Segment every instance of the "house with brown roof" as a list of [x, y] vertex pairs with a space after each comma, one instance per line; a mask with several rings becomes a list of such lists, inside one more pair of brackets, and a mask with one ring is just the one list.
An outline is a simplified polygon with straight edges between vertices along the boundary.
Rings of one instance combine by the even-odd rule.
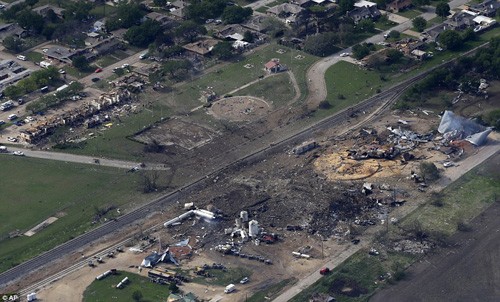
[[282, 3], [266, 10], [267, 14], [272, 15], [280, 19], [284, 19], [287, 24], [294, 23], [299, 23], [304, 15], [305, 10], [303, 7], [293, 4], [286, 3]]
[[388, 11], [395, 12], [399, 12], [403, 10], [407, 9], [412, 6], [412, 0], [396, 0], [386, 4], [386, 10]]
[[281, 65], [279, 61], [279, 59], [272, 59], [264, 65], [265, 69], [268, 73], [277, 73], [284, 70], [284, 66]]
[[214, 39], [205, 39], [199, 41], [181, 46], [185, 49], [189, 51], [202, 56], [207, 55], [212, 51], [213, 47], [219, 43], [219, 41]]

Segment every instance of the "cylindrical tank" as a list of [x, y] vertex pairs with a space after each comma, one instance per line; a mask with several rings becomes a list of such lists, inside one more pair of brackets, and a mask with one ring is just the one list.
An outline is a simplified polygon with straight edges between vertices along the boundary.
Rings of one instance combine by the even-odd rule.
[[259, 233], [259, 226], [257, 221], [255, 220], [253, 220], [249, 222], [249, 236], [252, 237], [256, 237]]
[[200, 217], [201, 217], [212, 220], [215, 219], [215, 215], [213, 213], [206, 211], [197, 210], [193, 210], [194, 214]]
[[240, 217], [242, 222], [247, 222], [248, 220], [248, 212], [246, 211], [241, 211], [240, 213]]
[[241, 228], [242, 226], [242, 219], [240, 218], [236, 218], [235, 220], [235, 224], [236, 228]]

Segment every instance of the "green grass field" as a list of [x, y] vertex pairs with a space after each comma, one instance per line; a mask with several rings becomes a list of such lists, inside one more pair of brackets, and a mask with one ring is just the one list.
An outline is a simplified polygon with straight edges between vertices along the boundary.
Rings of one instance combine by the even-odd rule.
[[325, 78], [327, 89], [327, 99], [332, 106], [330, 109], [317, 111], [319, 116], [326, 116], [343, 109], [349, 106], [357, 103], [375, 94], [377, 90], [382, 88], [390, 83], [390, 81], [382, 81], [378, 72], [367, 70], [348, 62], [340, 61], [332, 66], [326, 71]]
[[264, 79], [248, 87], [238, 91], [234, 95], [248, 96], [248, 95], [262, 98], [271, 103], [274, 109], [285, 105], [289, 103], [295, 97], [296, 93], [292, 83], [288, 74], [286, 73], [282, 73]]
[[[118, 271], [118, 274], [109, 276], [101, 280], [95, 280], [88, 286], [84, 293], [83, 302], [96, 302], [121, 301], [125, 302], [130, 301], [135, 301], [132, 294], [136, 291], [140, 291], [142, 294], [142, 299], [139, 301], [146, 302], [166, 301], [170, 293], [168, 285], [161, 285], [156, 283], [150, 282], [148, 278], [128, 272]], [[121, 289], [116, 288], [116, 285], [126, 277], [128, 277], [129, 281], [127, 285]], [[95, 272], [96, 277], [99, 273], [96, 268]]]
[[41, 53], [32, 51], [25, 54], [28, 60], [34, 62], [38, 63], [44, 60], [44, 58], [42, 54]]
[[[178, 87], [171, 93], [163, 94], [142, 94], [141, 97], [152, 101], [152, 104], [139, 113], [122, 118], [122, 122], [105, 131], [96, 133], [96, 138], [87, 141], [83, 149], [69, 149], [64, 152], [96, 156], [100, 155], [107, 157], [140, 161], [144, 159], [142, 151], [143, 145], [127, 138], [143, 128], [159, 120], [163, 117], [168, 117], [178, 112], [187, 112], [193, 108], [201, 105], [199, 92], [207, 87], [212, 87], [215, 92], [221, 96], [256, 79], [265, 74], [264, 64], [273, 58], [277, 58], [293, 72], [296, 78], [301, 94], [300, 100], [304, 100], [307, 94], [306, 71], [318, 58], [299, 51], [273, 44], [253, 52], [238, 62], [221, 65], [211, 72]], [[276, 92], [269, 87], [263, 87], [257, 86], [247, 88], [253, 90], [260, 97], [280, 103], [287, 99], [289, 95], [276, 97]], [[275, 87], [281, 92], [292, 91], [293, 87]], [[168, 99], [175, 101], [175, 110], [168, 104]], [[248, 69], [242, 66], [250, 63], [255, 67]], [[270, 80], [272, 85], [281, 79], [279, 74], [278, 79]], [[285, 50], [284, 54], [276, 53], [279, 49]], [[207, 115], [206, 119], [211, 120]], [[302, 56], [297, 58], [298, 54]]]
[[[36, 159], [27, 157], [21, 158], [10, 155], [0, 155], [0, 180], [0, 191], [2, 195], [0, 206], [0, 246], [0, 272], [13, 266], [74, 237], [95, 226], [92, 222], [96, 212], [96, 208], [102, 209], [113, 205], [122, 209], [136, 206], [150, 196], [140, 193], [140, 174], [128, 173], [123, 169], [117, 169], [97, 166]], [[16, 232], [23, 233], [51, 216], [60, 218], [55, 222], [31, 237], [22, 236], [14, 238], [9, 238], [9, 233]], [[116, 215], [116, 210], [112, 210], [106, 217], [112, 217]]]

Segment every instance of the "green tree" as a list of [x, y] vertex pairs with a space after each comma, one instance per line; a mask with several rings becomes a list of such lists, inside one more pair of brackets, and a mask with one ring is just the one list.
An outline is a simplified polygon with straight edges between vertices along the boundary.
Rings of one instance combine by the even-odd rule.
[[18, 52], [22, 51], [24, 42], [23, 41], [23, 40], [18, 38], [14, 36], [7, 36], [2, 42], [3, 46], [9, 51], [18, 53]]
[[155, 6], [160, 7], [162, 7], [166, 6], [167, 2], [167, 0], [154, 0], [153, 2]]
[[387, 62], [390, 64], [396, 63], [403, 57], [403, 53], [395, 49], [391, 49], [393, 48], [389, 49], [388, 49], [386, 53], [387, 58]]
[[436, 6], [436, 14], [444, 19], [445, 18], [449, 15], [450, 15], [450, 7], [448, 3], [446, 2], [439, 2]]
[[248, 30], [246, 32], [245, 30], [243, 37], [244, 37], [243, 40], [247, 42], [252, 43], [254, 42], [254, 36], [252, 32]]
[[354, 7], [354, 2], [355, 4], [356, 0], [339, 0], [339, 5], [340, 11], [341, 13], [345, 13], [353, 9]]
[[233, 5], [235, 6], [227, 6], [224, 10], [221, 17], [222, 21], [227, 24], [237, 24], [241, 23], [247, 19], [253, 14], [253, 10], [250, 8], [242, 8], [244, 7]]
[[203, 23], [208, 19], [213, 19], [219, 17], [223, 12], [227, 5], [227, 0], [200, 0], [196, 1], [192, 1], [190, 5], [186, 9], [186, 15], [188, 19], [199, 23]]
[[463, 44], [463, 41], [461, 36], [457, 31], [451, 30], [445, 30], [445, 31], [441, 33], [438, 37], [439, 43], [445, 47], [447, 49], [452, 50], [456, 50], [460, 48]]
[[18, 85], [9, 85], [11, 86], [7, 86], [3, 92], [6, 97], [10, 98], [15, 99], [21, 96], [25, 93]]
[[476, 40], [477, 36], [478, 35], [474, 32], [473, 28], [469, 28], [464, 31], [463, 32], [461, 36], [462, 36], [462, 41], [471, 41]]
[[373, 21], [369, 19], [362, 19], [357, 25], [357, 29], [362, 32], [364, 32], [371, 33], [375, 31], [375, 25]]
[[394, 39], [399, 39], [400, 37], [400, 32], [396, 30], [392, 30], [388, 33], [388, 37]]
[[226, 60], [231, 59], [234, 55], [232, 50], [233, 50], [231, 43], [226, 41], [222, 41], [224, 42], [220, 42], [216, 45], [214, 47], [212, 50], [212, 54], [217, 58], [221, 60]]
[[24, 2], [29, 6], [33, 6], [38, 3], [38, 0], [25, 0]]
[[146, 47], [155, 40], [157, 36], [161, 33], [161, 25], [159, 22], [152, 20], [147, 20], [139, 26], [133, 26], [127, 30], [124, 36], [125, 39], [132, 45], [140, 47]]
[[412, 22], [414, 28], [419, 32], [423, 32], [427, 25], [427, 22], [423, 17], [419, 16], [415, 18], [414, 18]]
[[414, 5], [418, 7], [419, 7], [423, 6], [428, 5], [430, 4], [430, 0], [413, 0], [412, 3]]
[[353, 46], [352, 49], [352, 53], [353, 57], [359, 60], [363, 58], [369, 54], [370, 52], [370, 47], [365, 43], [361, 44], [358, 44]]
[[434, 181], [440, 178], [440, 173], [435, 164], [431, 162], [422, 162], [420, 165], [420, 172], [425, 181]]
[[207, 31], [205, 27], [194, 22], [195, 21], [188, 21], [190, 20], [180, 23], [182, 24], [175, 29], [175, 33], [176, 37], [180, 38], [185, 41], [188, 42], [193, 42], [195, 38], [199, 36], [199, 35], [203, 35], [207, 33]]
[[304, 45], [304, 51], [311, 54], [324, 57], [333, 54], [338, 49], [334, 45], [339, 42], [338, 38], [335, 33], [331, 32], [321, 33], [316, 35], [310, 36], [305, 40]]
[[174, 283], [170, 283], [169, 288], [169, 290], [173, 293], [178, 293], [179, 291], [179, 287]]
[[170, 78], [170, 79], [178, 81], [182, 80], [186, 78], [188, 74], [188, 71], [192, 68], [192, 64], [190, 61], [186, 60], [169, 60], [162, 65], [162, 70], [163, 72], [168, 74]]
[[133, 292], [132, 295], [133, 300], [138, 302], [142, 300], [143, 299], [143, 295], [141, 291], [139, 290], [137, 290]]
[[73, 57], [72, 61], [72, 65], [77, 69], [80, 71], [84, 72], [89, 70], [90, 68], [89, 62], [88, 61], [84, 56], [80, 55], [81, 56], [77, 56]]
[[24, 10], [18, 14], [16, 18], [20, 26], [33, 32], [38, 33], [42, 32], [44, 24], [44, 20], [42, 16], [29, 10]]

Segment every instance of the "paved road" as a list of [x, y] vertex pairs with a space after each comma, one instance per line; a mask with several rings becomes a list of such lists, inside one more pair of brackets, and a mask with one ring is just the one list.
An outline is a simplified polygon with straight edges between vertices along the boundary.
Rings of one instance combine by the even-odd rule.
[[13, 147], [8, 146], [8, 149], [10, 152], [19, 151], [23, 152], [27, 157], [41, 158], [44, 159], [87, 164], [106, 166], [118, 168], [129, 169], [136, 167], [142, 170], [168, 170], [169, 168], [162, 164], [152, 163], [145, 163], [145, 166], [140, 168], [140, 162], [136, 162], [126, 161], [111, 159], [101, 158], [97, 158], [89, 156], [78, 155], [65, 153], [46, 151], [42, 151]]

